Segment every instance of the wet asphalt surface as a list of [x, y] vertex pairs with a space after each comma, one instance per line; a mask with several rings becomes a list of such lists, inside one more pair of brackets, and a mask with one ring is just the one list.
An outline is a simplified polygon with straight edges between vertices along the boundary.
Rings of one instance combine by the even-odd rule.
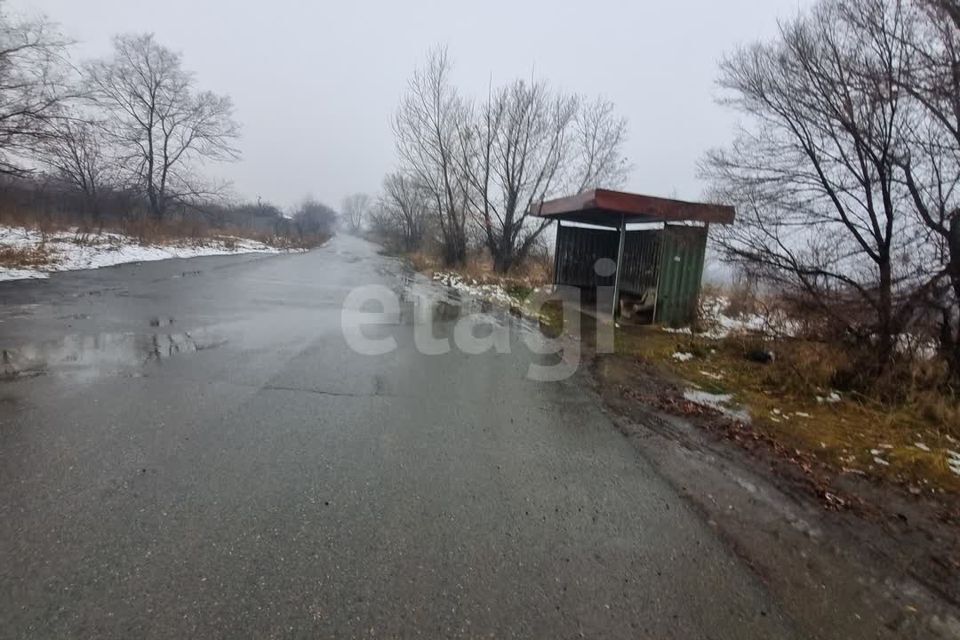
[[[452, 334], [458, 301], [447, 297], [443, 313], [409, 311], [415, 292], [448, 296], [361, 240], [338, 237], [327, 247], [304, 254], [176, 260], [57, 275], [48, 281], [0, 283], [0, 340], [5, 375], [0, 390], [0, 638], [373, 637], [527, 637], [782, 638], [795, 635], [761, 584], [610, 423], [578, 374], [563, 383], [527, 380], [528, 365], [539, 359], [520, 339], [534, 328], [508, 315], [496, 319], [512, 338], [510, 353], [422, 355], [415, 346], [414, 326], [427, 321], [437, 337]], [[398, 347], [388, 355], [359, 355], [348, 346], [341, 328], [343, 299], [354, 286], [384, 284], [402, 297], [398, 322], [368, 329], [368, 336], [394, 338]]]

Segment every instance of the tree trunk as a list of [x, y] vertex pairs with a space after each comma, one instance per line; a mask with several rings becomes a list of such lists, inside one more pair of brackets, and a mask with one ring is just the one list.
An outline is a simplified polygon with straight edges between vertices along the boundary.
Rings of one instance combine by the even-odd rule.
[[878, 365], [878, 373], [884, 372], [893, 360], [895, 345], [895, 330], [893, 326], [892, 299], [892, 275], [889, 260], [882, 260], [879, 266], [880, 270], [879, 295], [879, 316]]
[[148, 187], [148, 198], [151, 212], [158, 221], [162, 219], [163, 215], [163, 211], [160, 199], [156, 191], [156, 189], [152, 187]]
[[953, 298], [953, 304], [947, 305], [943, 312], [943, 325], [941, 329], [941, 351], [948, 363], [951, 384], [956, 385], [960, 382], [960, 318], [955, 318], [951, 312], [960, 302], [960, 215], [955, 215], [950, 219], [948, 242], [949, 259], [948, 270]]
[[466, 264], [466, 239], [454, 229], [451, 229], [446, 235], [444, 239], [443, 255], [445, 266], [452, 267], [460, 267]]
[[494, 255], [494, 272], [501, 274], [506, 274], [511, 269], [513, 261], [512, 260], [512, 256], [504, 254], [503, 252], [498, 252], [498, 255]]

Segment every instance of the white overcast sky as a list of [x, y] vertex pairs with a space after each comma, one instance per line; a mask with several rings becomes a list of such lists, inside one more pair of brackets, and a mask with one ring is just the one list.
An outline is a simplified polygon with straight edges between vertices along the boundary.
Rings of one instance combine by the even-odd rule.
[[696, 177], [696, 162], [708, 148], [729, 142], [736, 115], [715, 104], [717, 60], [736, 45], [775, 35], [778, 19], [791, 18], [811, 0], [690, 0], [686, 2], [593, 0], [589, 2], [500, 0], [464, 3], [451, 0], [361, 1], [258, 0], [6, 0], [7, 10], [19, 15], [45, 14], [78, 43], [73, 56], [78, 59], [109, 54], [111, 35], [123, 32], [153, 32], [164, 45], [180, 52], [202, 87], [232, 96], [243, 129], [241, 162], [208, 170], [231, 180], [238, 196], [267, 199], [287, 207], [309, 193], [335, 206], [350, 192], [376, 192], [395, 159], [390, 120], [409, 76], [432, 46], [446, 44], [454, 61], [456, 81], [465, 93], [482, 94], [491, 78], [495, 84], [533, 73], [568, 91], [610, 97], [630, 123], [630, 138], [626, 151], [635, 168], [626, 189], [657, 195], [697, 199], [704, 189]]

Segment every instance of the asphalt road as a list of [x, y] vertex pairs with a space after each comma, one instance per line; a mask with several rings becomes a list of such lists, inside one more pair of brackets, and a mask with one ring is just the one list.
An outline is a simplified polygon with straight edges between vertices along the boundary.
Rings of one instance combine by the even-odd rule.
[[[531, 328], [508, 316], [497, 319], [511, 336], [511, 353], [422, 355], [415, 346], [414, 329], [428, 322], [435, 336], [451, 335], [457, 318], [456, 299], [427, 314], [411, 307], [412, 293], [434, 290], [359, 239], [337, 238], [327, 247], [304, 254], [177, 260], [58, 275], [45, 282], [0, 283], [0, 337], [5, 375], [0, 388], [0, 638], [368, 637], [522, 637], [785, 638], [795, 634], [761, 584], [610, 423], [578, 375], [564, 382], [536, 382], [526, 378], [528, 364], [548, 357], [532, 354], [521, 339]], [[384, 355], [360, 355], [349, 347], [342, 331], [342, 303], [353, 287], [382, 284], [401, 295], [402, 312], [395, 323], [366, 329], [368, 336], [394, 338], [398, 348]]]

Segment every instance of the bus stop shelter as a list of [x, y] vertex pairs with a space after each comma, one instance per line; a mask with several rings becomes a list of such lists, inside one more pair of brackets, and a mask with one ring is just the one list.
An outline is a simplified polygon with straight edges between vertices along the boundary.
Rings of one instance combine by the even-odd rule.
[[711, 224], [731, 224], [736, 214], [733, 207], [702, 203], [695, 203], [616, 191], [598, 189], [534, 205], [532, 214], [557, 222], [554, 268], [554, 284], [572, 286], [597, 292], [602, 287], [612, 287], [613, 295], [611, 313], [616, 318], [622, 296], [648, 308], [650, 321], [672, 325], [689, 324], [695, 317], [701, 284], [707, 238]]

